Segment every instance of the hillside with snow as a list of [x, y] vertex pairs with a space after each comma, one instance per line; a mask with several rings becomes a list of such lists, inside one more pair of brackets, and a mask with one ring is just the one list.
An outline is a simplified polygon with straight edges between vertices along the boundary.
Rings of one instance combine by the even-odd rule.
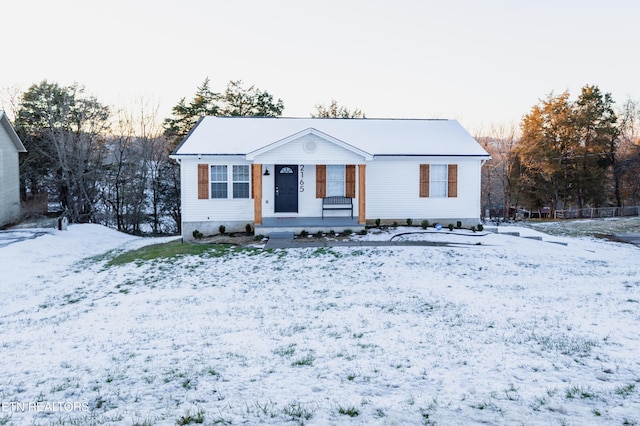
[[[68, 231], [43, 230], [40, 236], [0, 246], [0, 425], [120, 424], [125, 425], [225, 424], [510, 425], [619, 425], [640, 423], [640, 247], [583, 236], [550, 235], [533, 229], [501, 228], [502, 234], [458, 235], [444, 233], [412, 234], [397, 238], [451, 242], [451, 246], [381, 247], [332, 247], [273, 250], [260, 248], [214, 249], [201, 253], [113, 265], [108, 262], [120, 253], [176, 239], [132, 237], [98, 225], [71, 225]], [[390, 233], [352, 237], [382, 241], [408, 229], [398, 229]], [[520, 237], [503, 233], [518, 230]]]

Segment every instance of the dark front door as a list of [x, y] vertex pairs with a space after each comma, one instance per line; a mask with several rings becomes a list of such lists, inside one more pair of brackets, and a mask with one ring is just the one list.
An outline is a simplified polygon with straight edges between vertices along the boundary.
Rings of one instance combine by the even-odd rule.
[[298, 169], [297, 165], [275, 165], [275, 212], [298, 212], [298, 193], [297, 189], [298, 173]]

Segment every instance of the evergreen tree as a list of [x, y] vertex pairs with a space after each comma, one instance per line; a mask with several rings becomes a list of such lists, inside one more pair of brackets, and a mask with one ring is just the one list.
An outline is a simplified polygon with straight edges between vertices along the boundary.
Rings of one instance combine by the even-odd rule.
[[232, 116], [252, 116], [273, 117], [280, 116], [284, 108], [284, 104], [281, 99], [275, 100], [271, 94], [266, 91], [262, 91], [258, 89], [253, 85], [245, 89], [241, 80], [229, 82], [222, 98], [222, 104], [220, 108], [221, 115]]
[[94, 206], [99, 194], [99, 184], [103, 170], [104, 134], [108, 128], [109, 110], [95, 99], [84, 95], [84, 88], [77, 85], [62, 87], [57, 84], [44, 81], [39, 84], [33, 85], [23, 94], [16, 116], [16, 127], [28, 151], [21, 170], [23, 184], [35, 192], [44, 191], [50, 196], [59, 200], [67, 211], [72, 222], [94, 221]]

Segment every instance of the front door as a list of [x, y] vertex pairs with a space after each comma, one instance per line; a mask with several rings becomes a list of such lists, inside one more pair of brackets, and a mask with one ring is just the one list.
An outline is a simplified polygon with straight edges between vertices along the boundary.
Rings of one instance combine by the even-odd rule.
[[275, 165], [275, 213], [298, 213], [298, 193], [297, 189], [298, 175], [298, 165]]

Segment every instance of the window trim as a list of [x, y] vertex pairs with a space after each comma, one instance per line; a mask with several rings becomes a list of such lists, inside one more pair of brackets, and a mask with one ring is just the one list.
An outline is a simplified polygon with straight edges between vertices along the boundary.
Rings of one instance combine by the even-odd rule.
[[[236, 199], [251, 199], [251, 173], [249, 165], [232, 165], [232, 169], [231, 172], [232, 176], [231, 183], [232, 185], [231, 198]], [[235, 174], [237, 168], [244, 168], [246, 171], [246, 180], [236, 180], [236, 172]], [[237, 185], [246, 185], [246, 196], [236, 196], [236, 191]]]
[[[216, 164], [210, 164], [209, 170], [210, 182], [210, 199], [229, 199], [229, 169], [228, 165]], [[214, 180], [213, 172], [215, 168], [224, 168], [224, 173], [220, 176], [224, 176], [225, 180]], [[224, 196], [214, 196], [219, 193], [214, 190], [214, 184], [220, 185], [220, 189], [223, 182], [225, 185]]]

